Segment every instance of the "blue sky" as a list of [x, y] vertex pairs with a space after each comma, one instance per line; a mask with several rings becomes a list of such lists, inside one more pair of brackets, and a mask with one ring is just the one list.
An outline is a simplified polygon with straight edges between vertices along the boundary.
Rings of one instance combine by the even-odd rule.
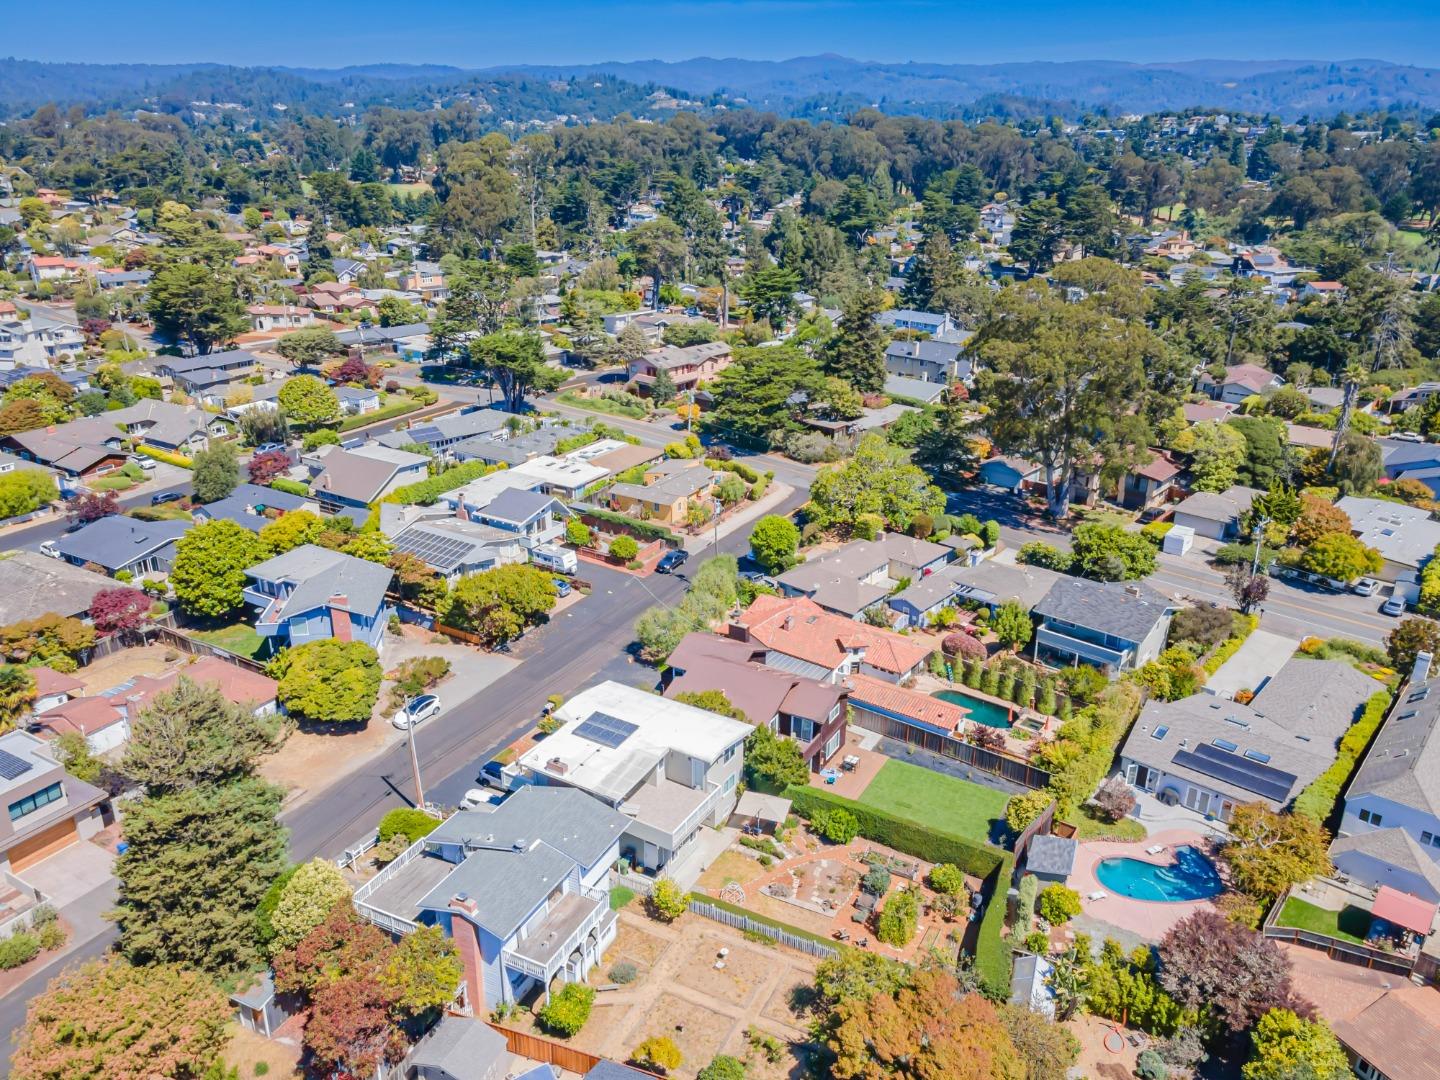
[[0, 0], [1, 52], [29, 59], [110, 62], [209, 61], [323, 67], [372, 62], [445, 63], [464, 67], [707, 56], [773, 59], [827, 52], [884, 61], [986, 62], [1082, 59], [1161, 61], [1216, 57], [1243, 59], [1322, 59], [1377, 58], [1440, 68], [1440, 4], [1433, 0], [1268, 2], [1264, 0], [1180, 0], [1159, 4], [1136, 0], [988, 0], [657, 0], [649, 3], [570, 0], [354, 0], [323, 6], [264, 0], [218, 3], [170, 0], [65, 0], [61, 19], [54, 6], [30, 0]]

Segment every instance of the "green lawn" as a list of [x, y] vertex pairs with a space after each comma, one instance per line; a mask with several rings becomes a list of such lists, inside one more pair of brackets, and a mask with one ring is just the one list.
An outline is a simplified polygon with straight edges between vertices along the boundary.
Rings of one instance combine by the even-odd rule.
[[634, 898], [636, 894], [632, 889], [622, 886], [616, 886], [611, 889], [609, 895], [609, 903], [612, 911], [617, 911], [629, 904]]
[[644, 406], [637, 403], [633, 405], [609, 398], [587, 398], [566, 390], [555, 398], [557, 403], [580, 409], [603, 414], [642, 420], [648, 416]]
[[1007, 796], [999, 791], [898, 760], [891, 760], [885, 764], [857, 801], [893, 814], [984, 842], [999, 834], [1004, 829], [1003, 818]]
[[1123, 817], [1120, 821], [1112, 823], [1091, 815], [1083, 807], [1075, 816], [1074, 824], [1077, 828], [1077, 838], [1081, 840], [1109, 839], [1120, 841], [1137, 841], [1145, 838], [1147, 834], [1143, 825], [1137, 820]]
[[1357, 944], [1364, 944], [1364, 936], [1369, 929], [1371, 918], [1369, 913], [1357, 907], [1349, 906], [1339, 912], [1319, 907], [1292, 896], [1286, 903], [1276, 925], [1314, 932]]
[[243, 623], [237, 623], [229, 626], [206, 631], [193, 632], [189, 635], [197, 640], [249, 658], [256, 658], [263, 648], [265, 641], [251, 626]]

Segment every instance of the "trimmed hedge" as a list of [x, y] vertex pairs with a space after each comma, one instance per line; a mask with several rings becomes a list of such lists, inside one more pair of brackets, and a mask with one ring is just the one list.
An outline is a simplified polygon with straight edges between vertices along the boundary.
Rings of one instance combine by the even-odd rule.
[[782, 794], [791, 801], [793, 812], [807, 820], [827, 811], [842, 809], [849, 812], [858, 823], [858, 835], [933, 864], [950, 863], [975, 876], [983, 878], [992, 873], [1001, 860], [1002, 851], [960, 836], [809, 786], [791, 785]]
[[587, 506], [578, 508], [582, 515], [608, 524], [627, 527], [631, 533], [648, 540], [662, 540], [676, 547], [682, 546], [681, 539], [672, 531], [662, 526], [598, 507]]
[[340, 432], [348, 431], [378, 423], [413, 412], [425, 407], [426, 404], [412, 398], [385, 405], [376, 411], [347, 417], [339, 422], [335, 429]]
[[276, 477], [270, 481], [269, 486], [274, 490], [299, 496], [306, 497], [310, 496], [310, 490], [307, 484], [282, 477]]
[[1388, 691], [1378, 691], [1368, 699], [1361, 716], [1346, 732], [1339, 742], [1336, 760], [1297, 796], [1293, 806], [1293, 812], [1304, 815], [1322, 824], [1328, 821], [1342, 792], [1375, 733], [1383, 721], [1391, 701]]
[[400, 487], [383, 497], [382, 502], [406, 504], [429, 504], [434, 502], [443, 494], [463, 486], [490, 473], [506, 467], [502, 465], [491, 465], [477, 460], [453, 466], [422, 481]]
[[192, 468], [193, 462], [189, 457], [152, 447], [145, 444], [141, 444], [135, 447], [135, 453], [187, 469]]
[[1202, 666], [1207, 676], [1214, 675], [1224, 663], [1234, 655], [1258, 626], [1259, 616], [1253, 615], [1241, 615], [1241, 625], [1238, 632], [1220, 644]]
[[1011, 972], [1011, 951], [1001, 936], [1005, 923], [1005, 896], [1013, 869], [1013, 855], [1006, 852], [809, 786], [791, 785], [782, 794], [791, 801], [793, 813], [808, 819], [818, 812], [843, 809], [853, 814], [859, 826], [859, 835], [924, 861], [937, 864], [950, 863], [985, 881], [983, 892], [989, 897], [978, 929], [975, 963], [990, 990], [1008, 995]]

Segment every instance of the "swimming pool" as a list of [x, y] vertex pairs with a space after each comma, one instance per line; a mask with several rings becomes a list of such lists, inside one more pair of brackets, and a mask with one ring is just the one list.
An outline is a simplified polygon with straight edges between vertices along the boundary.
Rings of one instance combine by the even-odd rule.
[[968, 711], [970, 719], [983, 725], [1001, 729], [1008, 729], [1012, 726], [1011, 715], [1012, 709], [978, 697], [954, 690], [936, 691], [932, 696], [936, 698], [961, 707]]
[[1195, 847], [1183, 846], [1174, 850], [1176, 862], [1166, 865], [1157, 865], [1137, 859], [1122, 857], [1101, 860], [1094, 869], [1099, 883], [1112, 893], [1135, 899], [1160, 902], [1194, 901], [1211, 898], [1221, 893], [1224, 887], [1212, 862]]

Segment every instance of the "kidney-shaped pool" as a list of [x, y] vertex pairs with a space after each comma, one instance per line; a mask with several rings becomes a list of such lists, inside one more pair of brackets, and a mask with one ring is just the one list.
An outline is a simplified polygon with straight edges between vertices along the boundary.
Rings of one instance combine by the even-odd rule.
[[1104, 859], [1096, 865], [1095, 872], [1100, 884], [1113, 893], [1134, 899], [1158, 902], [1196, 901], [1214, 897], [1224, 891], [1224, 886], [1212, 862], [1194, 846], [1184, 846], [1174, 849], [1175, 862], [1161, 865], [1126, 857]]

